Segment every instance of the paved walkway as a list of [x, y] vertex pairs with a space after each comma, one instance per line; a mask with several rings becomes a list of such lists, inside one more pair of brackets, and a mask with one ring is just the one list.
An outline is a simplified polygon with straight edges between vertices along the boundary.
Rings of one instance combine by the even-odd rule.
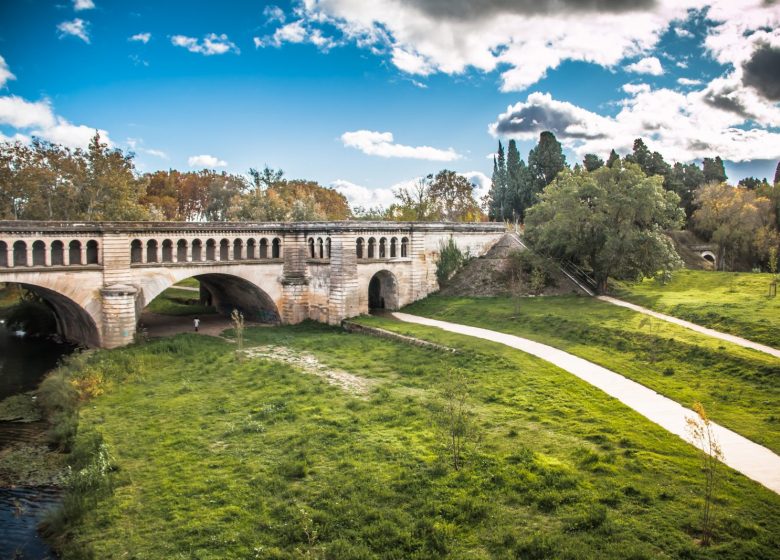
[[694, 323], [672, 316], [660, 313], [641, 306], [618, 299], [607, 296], [597, 296], [597, 299], [663, 320], [672, 323], [676, 324], [700, 333], [745, 347], [760, 351], [771, 355], [780, 358], [780, 350], [739, 337], [704, 327]]
[[[448, 331], [500, 343], [536, 356], [563, 369], [605, 392], [670, 432], [691, 443], [685, 418], [696, 417], [694, 412], [644, 386], [607, 369], [555, 348], [523, 338], [486, 329], [431, 319], [403, 313], [396, 312], [391, 315], [402, 321], [435, 327]], [[741, 473], [780, 494], [780, 456], [732, 431], [713, 423], [714, 432], [723, 452], [723, 462]]]

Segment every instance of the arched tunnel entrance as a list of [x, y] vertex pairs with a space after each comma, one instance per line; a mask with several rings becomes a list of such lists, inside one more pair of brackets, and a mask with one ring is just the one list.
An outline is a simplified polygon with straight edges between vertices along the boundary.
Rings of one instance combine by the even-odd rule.
[[233, 311], [237, 310], [242, 313], [246, 321], [255, 323], [276, 324], [280, 323], [280, 317], [274, 301], [268, 294], [253, 283], [240, 277], [222, 273], [211, 273], [194, 276], [180, 281], [176, 285], [169, 286], [149, 301], [142, 296], [138, 298], [137, 305], [138, 327], [143, 336], [165, 336], [181, 332], [191, 332], [194, 327], [194, 319], [198, 319], [200, 332], [216, 334], [231, 326], [230, 317]]
[[398, 285], [395, 277], [390, 271], [382, 270], [373, 275], [369, 283], [368, 292], [369, 310], [380, 310], [382, 309], [395, 310], [399, 309]]
[[51, 289], [25, 283], [18, 283], [20, 287], [34, 295], [50, 310], [54, 318], [57, 334], [69, 342], [90, 347], [100, 347], [100, 332], [92, 316], [80, 305], [68, 297]]

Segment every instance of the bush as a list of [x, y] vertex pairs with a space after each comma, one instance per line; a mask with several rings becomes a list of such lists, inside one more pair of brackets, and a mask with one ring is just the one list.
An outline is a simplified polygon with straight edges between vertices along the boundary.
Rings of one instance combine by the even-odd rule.
[[451, 237], [447, 243], [441, 242], [440, 247], [439, 259], [437, 263], [436, 271], [436, 275], [440, 288], [445, 286], [451, 277], [462, 267], [465, 262], [466, 258], [457, 246]]

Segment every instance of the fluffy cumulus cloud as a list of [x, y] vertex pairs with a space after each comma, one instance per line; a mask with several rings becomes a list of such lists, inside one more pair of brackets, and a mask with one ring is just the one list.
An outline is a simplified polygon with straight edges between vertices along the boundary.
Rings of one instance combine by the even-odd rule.
[[371, 188], [359, 185], [343, 179], [338, 179], [330, 184], [331, 187], [346, 197], [350, 205], [354, 209], [359, 207], [365, 209], [381, 207], [382, 208], [388, 208], [395, 200], [392, 188]]
[[4, 58], [0, 55], [0, 88], [4, 87], [7, 81], [16, 79], [14, 75], [10, 70]]
[[341, 139], [344, 146], [355, 148], [368, 155], [373, 155], [388, 158], [403, 158], [420, 159], [434, 161], [452, 161], [461, 157], [453, 148], [441, 149], [425, 146], [409, 146], [395, 143], [393, 134], [389, 132], [381, 132], [366, 130], [357, 130], [342, 134]]
[[80, 11], [85, 10], [94, 9], [95, 7], [93, 0], [74, 0], [73, 2], [75, 11]]
[[489, 131], [496, 136], [506, 136], [521, 139], [534, 139], [541, 130], [552, 130], [563, 144], [580, 156], [586, 153], [594, 153], [604, 156], [613, 148], [621, 152], [630, 151], [634, 138], [643, 137], [652, 150], [657, 150], [673, 161], [687, 161], [717, 155], [732, 161], [743, 161], [756, 159], [775, 159], [780, 157], [780, 135], [771, 129], [780, 125], [780, 108], [760, 103], [758, 98], [745, 99], [746, 110], [752, 111], [757, 119], [764, 121], [766, 125], [745, 129], [746, 119], [728, 106], [720, 107], [713, 105], [706, 89], [683, 93], [666, 88], [653, 89], [646, 83], [623, 88], [629, 96], [621, 101], [621, 110], [613, 117], [606, 117], [568, 103], [556, 100], [548, 94], [531, 93], [525, 101], [510, 107], [489, 126]]
[[150, 41], [151, 37], [151, 32], [142, 32], [144, 33], [139, 33], [131, 36], [128, 40], [130, 41], [139, 42], [146, 44]]
[[191, 167], [213, 168], [220, 167], [227, 167], [227, 162], [211, 155], [204, 154], [202, 155], [190, 156], [188, 159], [188, 165]]
[[276, 22], [284, 23], [286, 18], [284, 11], [278, 6], [274, 5], [269, 5], [264, 8], [263, 13], [266, 19], [267, 23], [271, 23]]
[[73, 36], [79, 38], [89, 45], [90, 41], [88, 30], [89, 23], [79, 18], [75, 18], [74, 20], [61, 22], [57, 27], [61, 39], [67, 36]]
[[[0, 97], [0, 126], [7, 126], [18, 130], [12, 139], [27, 142], [31, 136], [37, 137], [73, 148], [86, 148], [94, 135], [97, 129], [83, 125], [74, 125], [62, 117], [55, 114], [50, 103], [46, 100], [34, 102], [29, 101], [14, 95]], [[112, 145], [107, 132], [103, 130], [98, 130], [103, 140]]]
[[199, 40], [196, 38], [183, 35], [174, 35], [171, 39], [172, 45], [185, 48], [190, 52], [202, 54], [207, 56], [224, 54], [229, 52], [240, 53], [240, 49], [232, 42], [231, 42], [226, 34], [217, 35], [216, 33], [211, 33]]
[[656, 57], [645, 57], [632, 64], [627, 65], [625, 69], [629, 72], [659, 76], [664, 73], [660, 60]]

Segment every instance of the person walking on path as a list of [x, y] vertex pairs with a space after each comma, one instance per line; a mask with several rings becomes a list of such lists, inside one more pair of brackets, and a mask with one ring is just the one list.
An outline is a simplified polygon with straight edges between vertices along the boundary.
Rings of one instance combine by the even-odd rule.
[[194, 331], [197, 332], [198, 332], [199, 328], [200, 319], [197, 317], [193, 320], [194, 327]]

